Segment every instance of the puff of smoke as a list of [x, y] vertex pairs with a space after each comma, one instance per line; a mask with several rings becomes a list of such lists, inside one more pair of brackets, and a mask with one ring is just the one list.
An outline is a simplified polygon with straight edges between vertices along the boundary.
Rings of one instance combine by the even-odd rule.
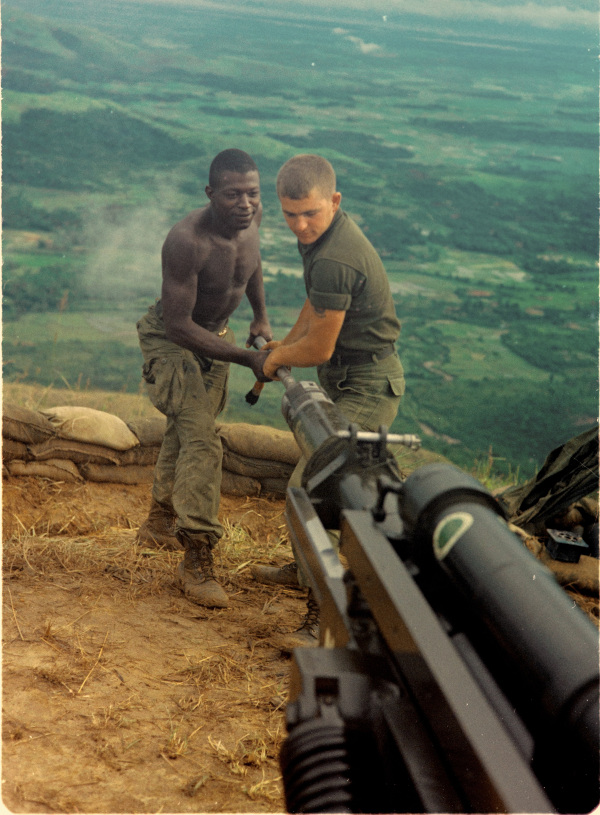
[[176, 211], [169, 203], [169, 195], [156, 195], [157, 204], [138, 205], [131, 207], [112, 204], [90, 214], [84, 230], [84, 242], [87, 252], [88, 260], [83, 279], [83, 287], [90, 299], [106, 302], [125, 303], [142, 298], [153, 300], [160, 295], [161, 279], [161, 246], [171, 226], [187, 213]]

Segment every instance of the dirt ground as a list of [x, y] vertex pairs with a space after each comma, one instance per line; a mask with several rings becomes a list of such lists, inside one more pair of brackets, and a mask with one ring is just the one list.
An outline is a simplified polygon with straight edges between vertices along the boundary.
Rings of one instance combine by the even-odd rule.
[[[40, 478], [4, 477], [3, 482], [2, 800], [5, 808], [14, 813], [225, 813], [286, 811], [277, 756], [285, 734], [284, 716], [290, 661], [283, 647], [285, 635], [297, 627], [306, 608], [301, 590], [267, 588], [253, 581], [249, 567], [254, 562], [282, 564], [291, 558], [281, 499], [221, 497], [221, 520], [226, 531], [215, 554], [217, 573], [231, 600], [228, 609], [204, 609], [186, 600], [173, 581], [181, 553], [143, 549], [135, 544], [135, 532], [147, 514], [150, 487], [92, 483], [66, 484]], [[574, 592], [574, 598], [597, 624], [597, 590], [592, 596]]]
[[297, 627], [306, 606], [300, 590], [267, 588], [253, 581], [248, 566], [253, 562], [282, 564], [289, 559], [282, 500], [222, 497], [221, 518], [227, 532], [216, 553], [216, 570], [230, 598], [230, 608], [211, 610], [191, 604], [174, 585], [174, 572], [181, 553], [141, 550], [135, 543], [135, 531], [148, 512], [149, 487], [86, 483], [69, 485], [40, 479], [8, 477], [3, 481], [3, 718], [2, 801], [10, 812], [110, 813], [285, 812], [278, 762], [279, 747], [285, 736], [284, 713], [290, 661], [280, 647], [283, 635]]

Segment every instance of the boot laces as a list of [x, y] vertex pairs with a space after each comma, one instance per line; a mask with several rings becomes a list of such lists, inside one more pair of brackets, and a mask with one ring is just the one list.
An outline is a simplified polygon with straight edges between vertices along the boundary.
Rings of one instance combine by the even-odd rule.
[[214, 579], [214, 573], [212, 559], [208, 547], [200, 547], [191, 549], [191, 557], [190, 557], [192, 568], [198, 571], [207, 579]]
[[319, 636], [319, 605], [318, 605], [311, 589], [309, 589], [307, 600], [307, 611], [304, 619], [299, 631], [306, 631], [316, 638]]
[[192, 570], [199, 572], [202, 577], [206, 579], [215, 579], [211, 549], [208, 543], [203, 540], [197, 540], [186, 534], [183, 534], [180, 530], [180, 534], [184, 539], [185, 552], [184, 559], [186, 568]]

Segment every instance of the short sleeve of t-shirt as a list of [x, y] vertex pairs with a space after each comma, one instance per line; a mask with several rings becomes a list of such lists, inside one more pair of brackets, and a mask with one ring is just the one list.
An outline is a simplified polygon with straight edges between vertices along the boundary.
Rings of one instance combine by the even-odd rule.
[[351, 305], [353, 292], [359, 275], [357, 271], [348, 266], [332, 260], [320, 259], [312, 266], [310, 274], [310, 286], [308, 292], [308, 297], [314, 308], [347, 311]]

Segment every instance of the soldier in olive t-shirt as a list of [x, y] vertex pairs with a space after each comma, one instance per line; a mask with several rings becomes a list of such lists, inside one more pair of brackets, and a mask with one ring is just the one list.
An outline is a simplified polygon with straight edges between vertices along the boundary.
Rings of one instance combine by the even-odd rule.
[[[382, 425], [390, 427], [395, 418], [404, 389], [404, 374], [395, 346], [400, 330], [387, 275], [378, 254], [361, 230], [340, 208], [341, 194], [336, 191], [335, 172], [328, 161], [316, 155], [299, 155], [285, 163], [277, 176], [277, 191], [286, 223], [298, 239], [298, 247], [302, 257], [307, 298], [295, 324], [282, 341], [271, 341], [263, 347], [271, 350], [263, 368], [264, 375], [275, 378], [278, 367], [316, 367], [320, 384], [348, 420], [364, 430], [376, 430]], [[252, 567], [255, 578], [263, 582], [293, 585], [308, 585], [295, 563], [279, 568], [271, 567]], [[309, 591], [308, 614], [301, 628], [290, 637], [290, 647], [317, 644], [318, 609]], [[289, 482], [291, 486], [300, 485], [305, 460], [301, 459]]]
[[380, 257], [358, 226], [346, 213], [338, 209], [329, 228], [315, 243], [308, 245], [298, 244], [304, 267], [304, 279], [308, 298], [315, 309], [330, 309], [344, 311], [346, 315], [336, 342], [335, 350], [337, 354], [350, 356], [356, 351], [366, 351], [377, 354], [388, 353], [400, 334], [400, 323], [396, 315], [388, 279]]

